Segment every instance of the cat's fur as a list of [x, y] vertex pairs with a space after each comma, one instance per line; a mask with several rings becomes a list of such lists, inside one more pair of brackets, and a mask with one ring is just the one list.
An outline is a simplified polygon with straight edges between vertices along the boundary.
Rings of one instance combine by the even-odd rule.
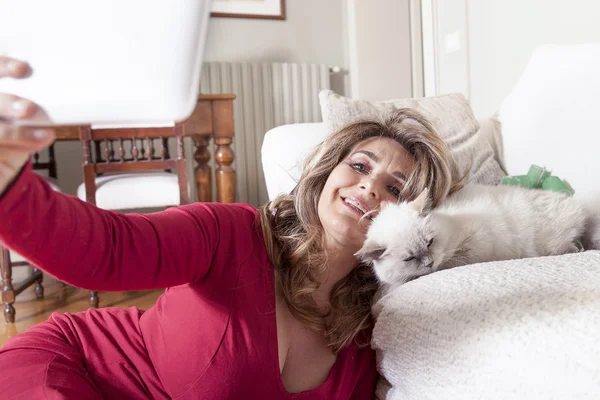
[[508, 186], [490, 186], [475, 184], [469, 184], [450, 197], [434, 210], [430, 210], [427, 192], [422, 193], [415, 201], [385, 205], [368, 230], [366, 242], [356, 256], [364, 262], [372, 263], [378, 279], [385, 284], [397, 286], [424, 275], [440, 270], [473, 263], [562, 254], [579, 251], [573, 241], [582, 239], [588, 218], [588, 211], [572, 197], [561, 193]]

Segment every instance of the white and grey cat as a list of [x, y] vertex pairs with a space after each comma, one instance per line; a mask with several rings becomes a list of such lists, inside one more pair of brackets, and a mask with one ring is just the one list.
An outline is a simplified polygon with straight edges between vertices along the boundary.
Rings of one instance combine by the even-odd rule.
[[369, 227], [366, 241], [356, 256], [364, 262], [373, 264], [376, 275], [381, 283], [397, 286], [424, 275], [440, 270], [473, 263], [562, 254], [580, 251], [575, 241], [582, 239], [588, 220], [588, 210], [572, 197], [562, 193], [507, 186], [490, 186], [475, 184], [469, 184], [452, 195], [435, 209], [430, 210], [427, 190], [411, 202], [385, 205]]

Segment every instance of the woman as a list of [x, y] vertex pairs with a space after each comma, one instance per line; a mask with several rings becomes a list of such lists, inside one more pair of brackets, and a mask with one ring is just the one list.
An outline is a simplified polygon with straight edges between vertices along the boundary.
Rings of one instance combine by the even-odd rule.
[[[101, 210], [79, 200], [53, 192], [26, 164], [30, 154], [50, 144], [53, 133], [0, 124], [0, 241], [59, 279], [78, 287], [100, 290], [136, 290], [168, 287], [155, 306], [147, 310], [107, 308], [74, 314], [53, 314], [50, 319], [11, 339], [0, 352], [0, 383], [3, 399], [64, 398], [89, 399], [138, 399], [142, 398], [207, 399], [252, 398], [360, 399], [373, 397], [376, 375], [374, 355], [368, 346], [371, 326], [370, 303], [377, 286], [370, 268], [359, 264], [354, 255], [363, 243], [369, 220], [363, 213], [378, 209], [382, 201], [396, 201], [429, 187], [436, 204], [457, 187], [455, 167], [444, 144], [429, 123], [408, 109], [395, 112], [385, 123], [365, 122], [352, 124], [327, 138], [309, 157], [294, 193], [280, 196], [258, 211], [244, 204], [197, 203], [147, 215], [127, 215]], [[28, 118], [36, 109], [31, 102], [0, 94], [0, 118]], [[27, 74], [26, 64], [5, 58], [0, 60], [0, 74], [19, 77]]]

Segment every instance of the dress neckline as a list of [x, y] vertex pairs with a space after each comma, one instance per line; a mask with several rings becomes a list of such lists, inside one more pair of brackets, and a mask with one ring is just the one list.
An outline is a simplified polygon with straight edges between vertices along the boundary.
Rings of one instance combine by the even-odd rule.
[[269, 297], [270, 303], [269, 308], [273, 310], [272, 318], [269, 318], [269, 327], [272, 346], [270, 345], [272, 361], [272, 373], [275, 378], [276, 383], [282, 394], [290, 398], [301, 398], [305, 396], [313, 395], [329, 388], [334, 380], [334, 376], [345, 361], [347, 351], [349, 346], [341, 350], [332, 366], [326, 379], [319, 385], [313, 388], [303, 391], [295, 393], [288, 392], [283, 383], [281, 376], [279, 358], [279, 340], [277, 330], [277, 321], [275, 279], [275, 270], [271, 267], [272, 272], [269, 276], [268, 283], [271, 293]]

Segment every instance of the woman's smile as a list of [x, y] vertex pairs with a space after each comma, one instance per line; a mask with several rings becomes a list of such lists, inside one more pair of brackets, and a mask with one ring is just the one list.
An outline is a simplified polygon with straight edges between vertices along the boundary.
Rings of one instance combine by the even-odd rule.
[[[366, 203], [358, 198], [354, 197], [346, 197], [340, 196], [342, 203], [354, 213], [361, 217], [363, 216], [371, 210]], [[371, 216], [367, 216], [368, 219], [371, 219]]]

